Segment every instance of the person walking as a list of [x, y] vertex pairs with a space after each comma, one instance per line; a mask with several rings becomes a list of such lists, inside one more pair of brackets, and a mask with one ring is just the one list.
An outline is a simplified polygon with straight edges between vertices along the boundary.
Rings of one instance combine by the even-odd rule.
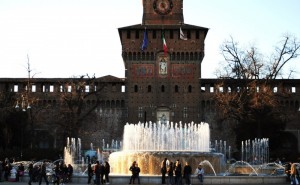
[[28, 185], [31, 185], [33, 178], [33, 165], [31, 162], [28, 167], [28, 174], [29, 178]]
[[186, 162], [184, 167], [183, 174], [185, 179], [185, 183], [188, 185], [191, 185], [191, 177], [192, 169], [190, 165], [189, 166], [188, 162]]
[[93, 170], [90, 162], [88, 165], [88, 170], [87, 168], [88, 174], [88, 182], [86, 183], [91, 184], [91, 182], [93, 175]]
[[40, 174], [39, 185], [41, 185], [42, 181], [43, 177], [47, 185], [49, 185], [49, 183], [47, 179], [46, 172], [46, 161], [43, 161], [43, 162], [40, 168]]
[[107, 160], [106, 162], [105, 160], [104, 169], [104, 176], [106, 184], [109, 184], [109, 177], [110, 169], [110, 165]]
[[166, 158], [162, 161], [161, 165], [161, 169], [162, 179], [162, 184], [166, 184], [165, 177], [166, 179], [167, 167], [167, 158]]
[[196, 170], [196, 174], [200, 182], [200, 184], [203, 184], [204, 174], [204, 170], [201, 164], [199, 164], [198, 168]]
[[53, 169], [55, 177], [54, 181], [53, 179], [53, 184], [55, 184], [59, 185], [60, 184], [60, 180], [61, 172], [59, 163], [56, 163], [54, 169]]

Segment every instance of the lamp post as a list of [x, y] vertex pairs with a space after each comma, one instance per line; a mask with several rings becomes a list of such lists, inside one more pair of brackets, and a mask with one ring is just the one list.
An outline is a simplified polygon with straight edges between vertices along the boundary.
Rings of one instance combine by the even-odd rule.
[[[31, 73], [30, 67], [29, 58], [27, 54], [27, 68], [28, 76], [27, 83], [25, 89], [25, 90], [17, 100], [15, 107], [16, 110], [22, 109], [23, 112], [29, 111], [29, 119], [31, 119], [31, 112], [30, 95], [29, 97], [30, 93], [30, 71]], [[21, 154], [20, 156], [22, 160], [23, 154], [23, 147], [24, 129], [22, 124], [21, 127]]]

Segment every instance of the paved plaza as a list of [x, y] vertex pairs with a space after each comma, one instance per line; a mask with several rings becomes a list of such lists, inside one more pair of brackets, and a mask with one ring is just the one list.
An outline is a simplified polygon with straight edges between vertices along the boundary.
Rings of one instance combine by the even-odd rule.
[[[10, 182], [6, 181], [4, 182], [0, 182], [0, 185], [20, 185], [29, 184], [26, 182]], [[82, 185], [84, 184], [72, 183], [69, 183], [67, 184], [64, 185]], [[256, 185], [254, 184], [234, 184], [237, 185]], [[285, 183], [283, 184], [275, 184], [278, 185], [287, 185], [290, 183]], [[37, 184], [39, 183], [36, 182], [32, 183], [32, 185], [39, 185]], [[46, 185], [46, 183], [44, 182], [40, 185]], [[151, 184], [140, 184], [143, 185], [153, 185]], [[264, 184], [267, 185], [275, 185], [273, 184]], [[115, 184], [118, 185], [123, 185], [121, 184]], [[52, 185], [52, 183], [48, 183], [51, 185]], [[108, 184], [111, 185], [115, 185], [113, 184]], [[224, 185], [228, 185], [226, 184], [221, 184]], [[126, 184], [128, 183], [124, 183], [124, 185]], [[193, 185], [197, 185], [199, 184], [195, 184]], [[205, 182], [204, 185], [206, 185]], [[215, 184], [210, 184], [213, 185]], [[157, 185], [156, 183], [155, 185]]]

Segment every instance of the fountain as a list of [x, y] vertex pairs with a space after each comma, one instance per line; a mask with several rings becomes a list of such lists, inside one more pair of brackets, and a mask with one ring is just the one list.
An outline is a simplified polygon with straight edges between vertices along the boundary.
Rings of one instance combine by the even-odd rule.
[[156, 123], [148, 122], [150, 123], [126, 124], [124, 128], [123, 143], [123, 150], [118, 152], [113, 152], [109, 157], [109, 161], [111, 165], [111, 170], [113, 174], [129, 174], [129, 167], [133, 161], [137, 161], [141, 169], [141, 174], [154, 175], [160, 175], [160, 166], [161, 162], [164, 158], [168, 158], [169, 161], [175, 161], [179, 159], [182, 164], [188, 162], [194, 170], [201, 161], [210, 161], [211, 167], [206, 169], [206, 173], [220, 173], [224, 164], [224, 155], [221, 153], [214, 153], [210, 151], [210, 134], [209, 125], [205, 123], [196, 124], [192, 122], [187, 124], [178, 123]]

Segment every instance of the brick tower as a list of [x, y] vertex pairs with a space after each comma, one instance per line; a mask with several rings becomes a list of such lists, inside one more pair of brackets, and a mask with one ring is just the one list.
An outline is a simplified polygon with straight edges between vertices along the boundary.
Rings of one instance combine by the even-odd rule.
[[124, 27], [118, 29], [122, 47], [122, 55], [125, 67], [127, 112], [128, 118], [127, 122], [132, 123], [151, 121], [154, 122], [160, 121], [185, 122], [197, 122], [201, 121], [200, 106], [199, 98], [201, 90], [200, 80], [201, 76], [201, 65], [204, 55], [204, 43], [208, 30], [207, 28], [186, 24], [184, 23], [183, 12], [183, 0], [143, 0], [143, 13], [142, 24], [138, 24], [130, 26]]

